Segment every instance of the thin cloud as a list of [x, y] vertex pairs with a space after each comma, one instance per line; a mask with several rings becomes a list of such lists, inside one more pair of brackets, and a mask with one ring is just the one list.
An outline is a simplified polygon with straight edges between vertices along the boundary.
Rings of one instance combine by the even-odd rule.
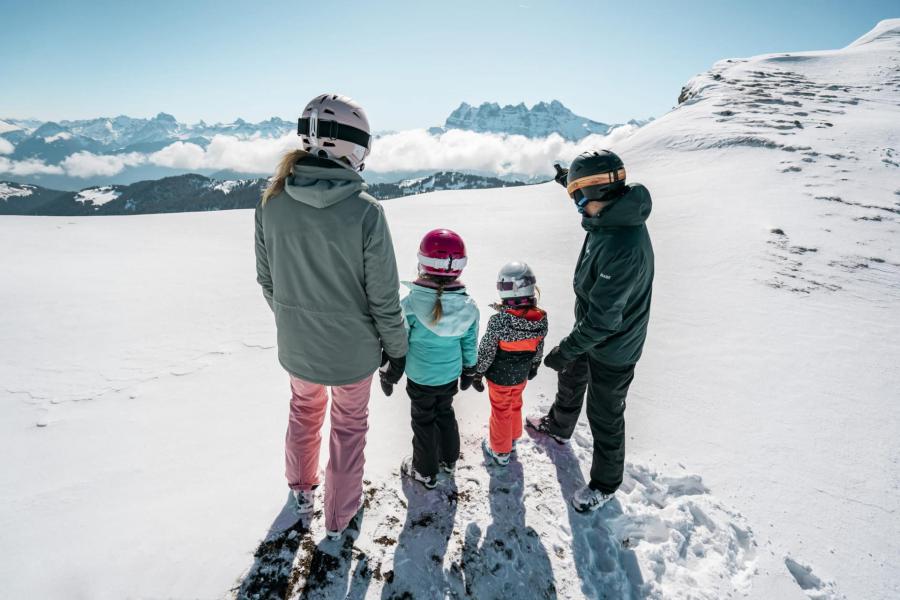
[[125, 154], [99, 155], [85, 151], [72, 154], [64, 159], [61, 164], [66, 173], [75, 177], [85, 178], [99, 176], [113, 176], [123, 171], [126, 167], [139, 165], [147, 162], [144, 154], [134, 152]]
[[49, 165], [40, 160], [34, 159], [29, 159], [18, 161], [10, 160], [4, 157], [0, 157], [0, 173], [5, 173], [17, 176], [25, 176], [47, 174], [61, 175], [65, 173], [62, 167], [55, 165]]

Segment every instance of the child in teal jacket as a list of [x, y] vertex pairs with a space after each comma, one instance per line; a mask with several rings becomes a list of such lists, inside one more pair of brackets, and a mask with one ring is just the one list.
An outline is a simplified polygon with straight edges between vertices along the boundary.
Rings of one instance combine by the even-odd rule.
[[[413, 435], [413, 455], [402, 462], [402, 472], [429, 489], [436, 487], [438, 470], [452, 474], [460, 452], [460, 439], [452, 401], [459, 388], [468, 389], [475, 375], [479, 321], [479, 311], [474, 300], [468, 296], [465, 287], [458, 279], [466, 262], [465, 246], [458, 235], [448, 230], [436, 230], [426, 235], [419, 249], [419, 277], [415, 282], [405, 283], [411, 292], [401, 301], [408, 332], [409, 350], [406, 357], [407, 392], [410, 398]], [[384, 391], [390, 393], [390, 383], [382, 379]]]

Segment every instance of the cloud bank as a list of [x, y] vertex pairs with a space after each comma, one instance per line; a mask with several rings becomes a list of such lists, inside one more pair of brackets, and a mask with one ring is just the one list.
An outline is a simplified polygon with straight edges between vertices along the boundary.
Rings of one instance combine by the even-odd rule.
[[424, 130], [410, 130], [384, 136], [375, 141], [372, 152], [367, 162], [367, 168], [377, 172], [431, 170], [474, 170], [494, 173], [500, 175], [516, 174], [532, 176], [552, 174], [552, 162], [569, 162], [578, 154], [586, 150], [605, 147], [631, 134], [636, 128], [630, 125], [614, 129], [608, 136], [591, 135], [577, 142], [568, 142], [555, 133], [545, 138], [534, 139], [518, 135], [509, 135], [458, 130], [451, 130], [435, 136]]
[[40, 175], [47, 174], [62, 175], [66, 173], [63, 168], [57, 165], [49, 165], [37, 159], [29, 159], [18, 161], [10, 160], [4, 157], [0, 156], [0, 174], [8, 174], [20, 176]]
[[299, 140], [296, 135], [291, 134], [276, 138], [259, 138], [241, 139], [231, 136], [215, 135], [205, 149], [194, 143], [176, 142], [159, 151], [148, 156], [148, 163], [159, 166], [183, 169], [211, 169], [218, 170], [225, 169], [251, 173], [267, 173], [273, 171], [276, 163], [283, 154], [299, 147]]
[[[409, 130], [382, 136], [374, 141], [372, 152], [367, 161], [367, 169], [376, 172], [448, 170], [468, 170], [505, 175], [535, 176], [553, 174], [552, 162], [568, 162], [582, 151], [610, 146], [631, 134], [637, 127], [627, 125], [615, 129], [607, 136], [591, 135], [578, 142], [568, 142], [555, 133], [545, 138], [532, 139], [522, 136], [454, 130], [435, 135], [423, 129]], [[248, 173], [270, 173], [283, 153], [298, 148], [300, 142], [295, 135], [289, 134], [281, 137], [240, 139], [232, 136], [216, 135], [205, 148], [189, 142], [176, 142], [154, 153], [96, 154], [84, 151], [70, 155], [58, 165], [48, 165], [37, 159], [14, 161], [0, 156], [0, 173], [10, 173], [14, 175], [61, 174], [82, 178], [116, 175], [129, 167], [148, 165], [184, 170], [229, 170]], [[6, 149], [0, 138], [0, 155]]]
[[72, 154], [62, 161], [61, 166], [69, 176], [85, 178], [96, 176], [112, 176], [119, 173], [129, 166], [137, 166], [147, 162], [146, 156], [140, 153], [134, 153], [103, 155], [95, 154], [85, 151]]

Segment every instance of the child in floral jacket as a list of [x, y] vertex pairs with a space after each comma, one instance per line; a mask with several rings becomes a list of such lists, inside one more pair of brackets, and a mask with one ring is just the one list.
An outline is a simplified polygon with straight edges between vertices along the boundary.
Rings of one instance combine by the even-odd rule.
[[527, 382], [535, 377], [542, 359], [544, 339], [548, 329], [547, 314], [536, 306], [536, 278], [527, 263], [513, 262], [503, 266], [498, 276], [497, 287], [502, 302], [493, 306], [498, 312], [489, 319], [486, 331], [480, 342], [474, 387], [479, 391], [484, 390], [483, 378], [487, 378], [491, 409], [488, 438], [483, 441], [483, 449], [496, 464], [504, 466], [508, 463], [515, 441], [522, 435], [522, 395]]

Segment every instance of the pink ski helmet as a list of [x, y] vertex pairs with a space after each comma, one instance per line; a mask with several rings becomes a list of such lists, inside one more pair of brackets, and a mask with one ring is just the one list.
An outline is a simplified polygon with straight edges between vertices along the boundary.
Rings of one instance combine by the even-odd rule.
[[424, 274], [449, 277], [458, 277], [462, 272], [467, 262], [466, 248], [463, 239], [456, 233], [448, 229], [437, 229], [429, 232], [424, 236], [420, 244], [418, 255], [419, 273]]

